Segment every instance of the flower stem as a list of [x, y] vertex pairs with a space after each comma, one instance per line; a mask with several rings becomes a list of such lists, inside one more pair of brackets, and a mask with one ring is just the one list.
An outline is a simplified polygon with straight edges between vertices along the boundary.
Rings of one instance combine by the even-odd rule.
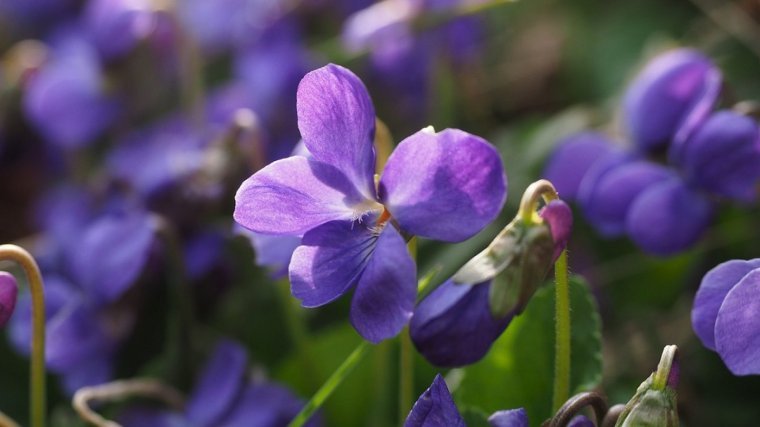
[[21, 247], [9, 244], [0, 245], [0, 260], [9, 260], [21, 265], [27, 277], [32, 299], [32, 320], [33, 324], [32, 337], [31, 371], [30, 376], [30, 419], [32, 427], [44, 427], [46, 411], [45, 342], [45, 326], [46, 318], [43, 280], [38, 266], [31, 254]]
[[541, 179], [528, 186], [523, 194], [518, 211], [518, 215], [526, 224], [539, 223], [542, 221], [536, 212], [539, 200], [539, 196], [543, 198], [545, 203], [558, 198], [558, 194], [555, 188], [551, 182], [547, 180]]
[[290, 423], [287, 427], [302, 427], [310, 418], [324, 403], [327, 399], [366, 355], [370, 347], [367, 341], [362, 341], [327, 380], [302, 409], [296, 417]]
[[570, 303], [568, 273], [567, 253], [565, 249], [555, 263], [555, 279], [556, 283], [555, 292], [555, 369], [553, 395], [553, 410], [558, 411], [568, 398], [570, 390], [571, 350], [571, 332]]

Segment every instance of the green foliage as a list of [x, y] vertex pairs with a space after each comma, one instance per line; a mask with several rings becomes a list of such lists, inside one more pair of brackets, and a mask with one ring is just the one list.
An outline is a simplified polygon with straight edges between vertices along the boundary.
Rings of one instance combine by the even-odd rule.
[[[551, 416], [551, 409], [554, 355], [554, 285], [542, 288], [536, 293], [523, 314], [515, 318], [504, 333], [494, 344], [487, 356], [478, 363], [462, 369], [464, 376], [454, 395], [458, 404], [478, 408], [488, 414], [498, 410], [524, 407], [527, 411], [532, 425], [538, 425]], [[571, 383], [572, 393], [592, 389], [600, 383], [602, 371], [601, 350], [601, 323], [595, 302], [585, 281], [574, 275], [570, 282], [572, 334]]]

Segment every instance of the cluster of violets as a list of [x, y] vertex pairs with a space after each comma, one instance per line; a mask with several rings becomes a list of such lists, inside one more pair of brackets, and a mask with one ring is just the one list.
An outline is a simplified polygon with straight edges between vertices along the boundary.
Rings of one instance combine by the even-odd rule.
[[733, 109], [723, 107], [720, 101], [723, 84], [721, 72], [711, 60], [698, 51], [683, 48], [666, 52], [652, 59], [632, 81], [623, 98], [621, 115], [627, 146], [614, 143], [609, 136], [593, 131], [570, 136], [559, 144], [544, 170], [544, 176], [555, 183], [564, 200], [575, 200], [586, 218], [603, 237], [626, 235], [645, 252], [661, 256], [676, 254], [693, 246], [709, 227], [718, 204], [725, 201], [747, 204], [756, 202], [760, 180], [760, 129], [756, 120], [740, 107]]
[[[453, 277], [419, 296], [417, 264], [408, 243], [417, 237], [452, 244], [469, 239], [496, 219], [507, 198], [507, 176], [498, 151], [483, 138], [458, 129], [423, 129], [401, 140], [387, 158], [378, 158], [379, 122], [366, 86], [351, 70], [327, 62], [306, 48], [301, 28], [310, 16], [337, 15], [345, 22], [339, 38], [349, 54], [368, 53], [367, 81], [396, 100], [396, 112], [416, 127], [424, 121], [433, 66], [443, 52], [455, 67], [477, 56], [481, 27], [478, 16], [453, 16], [483, 2], [475, 0], [323, 0], [295, 9], [280, 1], [230, 0], [167, 2], [144, 0], [34, 0], [0, 3], [1, 22], [19, 39], [6, 56], [0, 80], [0, 101], [14, 100], [23, 122], [20, 126], [0, 115], [0, 154], [19, 149], [17, 140], [27, 136], [44, 147], [44, 165], [55, 185], [37, 200], [35, 254], [45, 280], [46, 314], [45, 361], [66, 394], [115, 379], [120, 355], [134, 331], [147, 300], [163, 292], [187, 292], [193, 305], [217, 301], [231, 270], [223, 255], [226, 245], [240, 234], [251, 241], [259, 265], [267, 267], [273, 278], [288, 277], [292, 294], [305, 307], [320, 307], [352, 292], [349, 320], [361, 338], [376, 344], [407, 330], [418, 352], [439, 368], [462, 366], [479, 361], [528, 302], [524, 299], [500, 313], [493, 312], [493, 277], [464, 283]], [[597, 132], [572, 136], [558, 147], [544, 173], [565, 200], [576, 200], [589, 221], [605, 236], [629, 235], [645, 252], [661, 255], [675, 254], [693, 245], [708, 226], [718, 201], [754, 202], [760, 178], [760, 137], [756, 121], [738, 111], [718, 109], [722, 75], [711, 61], [696, 51], [681, 49], [656, 57], [633, 82], [624, 99], [623, 120], [634, 148], [622, 149]], [[228, 338], [221, 337], [201, 370], [183, 411], [151, 406], [125, 406], [118, 419], [125, 426], [283, 426], [297, 415], [305, 403], [285, 387], [250, 374], [246, 349]], [[704, 278], [693, 308], [694, 330], [706, 346], [718, 352], [736, 375], [760, 374], [756, 293], [760, 292], [760, 260], [721, 263]], [[8, 323], [11, 343], [23, 355], [31, 352], [33, 314], [30, 294], [20, 293], [13, 275], [0, 272], [0, 327]], [[440, 374], [415, 404], [404, 425], [426, 427], [465, 425]], [[540, 280], [566, 246], [572, 224], [571, 210], [560, 199], [547, 203], [537, 215], [552, 243]], [[525, 409], [495, 412], [487, 421], [494, 427], [529, 426]], [[206, 91], [203, 71], [226, 75]], [[593, 427], [594, 422], [581, 415], [567, 425]], [[81, 165], [90, 162], [97, 165], [83, 175]], [[181, 97], [182, 107], [164, 100]], [[308, 425], [322, 425], [319, 414]], [[237, 187], [233, 215], [230, 200]]]

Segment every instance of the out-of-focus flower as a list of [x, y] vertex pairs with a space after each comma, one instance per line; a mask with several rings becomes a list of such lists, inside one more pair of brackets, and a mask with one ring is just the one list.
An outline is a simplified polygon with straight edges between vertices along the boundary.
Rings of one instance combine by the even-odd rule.
[[244, 182], [236, 194], [235, 221], [252, 231], [265, 234], [303, 236], [302, 245], [294, 251], [289, 270], [293, 294], [307, 307], [321, 306], [337, 298], [356, 286], [351, 313], [352, 324], [364, 338], [376, 342], [396, 335], [410, 319], [416, 293], [415, 268], [401, 233], [447, 241], [458, 241], [470, 237], [495, 218], [506, 197], [506, 177], [497, 151], [482, 139], [458, 130], [446, 130], [439, 133], [423, 130], [402, 141], [389, 158], [376, 190], [374, 149], [375, 113], [366, 88], [352, 72], [335, 65], [330, 65], [307, 74], [298, 87], [298, 126], [311, 158], [295, 156], [272, 163]]
[[[61, 376], [65, 390], [70, 394], [82, 386], [102, 383], [111, 379], [113, 359], [118, 348], [130, 332], [134, 323], [134, 313], [127, 307], [117, 304], [119, 300], [136, 281], [144, 269], [155, 242], [156, 225], [148, 215], [138, 210], [104, 215], [70, 235], [77, 239], [76, 252], [60, 254], [55, 261], [43, 271], [46, 281], [46, 313], [47, 317], [46, 362], [50, 369]], [[20, 297], [18, 314], [11, 319], [11, 339], [17, 350], [27, 355], [31, 339], [31, 296], [27, 293]], [[74, 245], [66, 242], [53, 245], [58, 250], [71, 249]]]
[[92, 142], [112, 123], [118, 110], [118, 103], [107, 94], [103, 77], [97, 55], [89, 44], [77, 37], [67, 35], [55, 45], [49, 61], [27, 80], [23, 101], [23, 108], [27, 118], [44, 137], [52, 143], [65, 148], [79, 148]]
[[713, 108], [719, 96], [722, 82], [721, 73], [709, 58], [697, 51], [689, 49], [676, 49], [660, 55], [648, 63], [628, 88], [623, 103], [625, 124], [634, 144], [643, 151], [665, 148], [675, 140], [677, 144], [688, 138], [694, 128], [701, 124]]
[[[121, 415], [120, 423], [126, 427], [281, 427], [290, 422], [301, 409], [303, 402], [284, 387], [273, 383], [260, 383], [246, 380], [248, 357], [245, 350], [237, 343], [227, 340], [221, 340], [216, 346], [210, 358], [206, 363], [196, 383], [183, 414], [166, 410], [142, 408], [129, 408]], [[312, 426], [319, 425], [318, 417], [313, 417], [307, 425]]]
[[413, 407], [405, 422], [404, 427], [465, 427], [465, 423], [456, 406], [445, 382], [439, 373], [435, 378], [430, 387], [418, 398]]
[[155, 25], [151, 3], [146, 0], [89, 0], [83, 12], [83, 24], [88, 37], [104, 58], [111, 59], [124, 55], [134, 48], [137, 43], [148, 36]]
[[5, 272], [0, 272], [0, 328], [3, 328], [10, 318], [14, 311], [17, 299], [18, 287], [15, 279], [12, 274]]
[[694, 301], [691, 317], [694, 331], [706, 347], [717, 352], [731, 372], [737, 375], [760, 375], [760, 320], [757, 315], [760, 309], [760, 258], [751, 260], [733, 260], [722, 263], [711, 270], [704, 276]]

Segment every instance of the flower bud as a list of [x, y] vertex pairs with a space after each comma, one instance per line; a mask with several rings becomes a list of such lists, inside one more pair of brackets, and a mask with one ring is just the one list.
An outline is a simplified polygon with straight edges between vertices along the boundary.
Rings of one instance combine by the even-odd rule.
[[17, 284], [14, 276], [6, 272], [0, 272], [0, 328], [2, 328], [7, 322], [13, 313], [15, 308], [17, 297]]
[[679, 425], [675, 388], [677, 385], [680, 369], [677, 357], [677, 346], [671, 345], [665, 347], [656, 372], [640, 385], [632, 399], [627, 403], [617, 422], [615, 427], [635, 427], [640, 426], [663, 427], [675, 427]]

